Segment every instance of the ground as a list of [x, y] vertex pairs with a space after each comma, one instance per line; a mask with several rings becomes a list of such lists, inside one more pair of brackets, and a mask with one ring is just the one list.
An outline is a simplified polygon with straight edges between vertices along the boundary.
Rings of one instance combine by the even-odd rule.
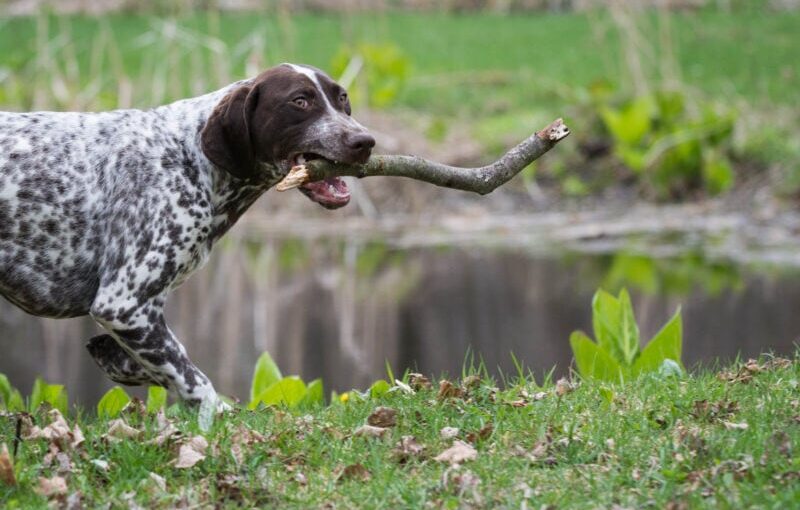
[[[49, 500], [67, 506], [81, 502], [90, 508], [113, 502], [121, 506], [152, 508], [224, 506], [307, 508], [788, 508], [800, 501], [800, 460], [795, 456], [800, 442], [800, 361], [766, 357], [717, 370], [700, 370], [689, 376], [647, 376], [621, 386], [577, 380], [538, 385], [519, 376], [496, 383], [474, 372], [457, 383], [439, 382], [426, 389], [426, 381], [411, 377], [381, 398], [351, 397], [331, 405], [299, 409], [262, 408], [254, 411], [238, 410], [219, 417], [208, 432], [201, 432], [195, 411], [174, 406], [155, 416], [133, 406], [112, 421], [83, 412], [62, 422], [56, 411], [41, 410], [33, 418], [39, 429], [11, 414], [0, 420], [0, 442], [16, 450], [12, 487], [0, 453], [0, 506], [7, 508], [45, 508]], [[14, 440], [18, 421], [22, 440]]]

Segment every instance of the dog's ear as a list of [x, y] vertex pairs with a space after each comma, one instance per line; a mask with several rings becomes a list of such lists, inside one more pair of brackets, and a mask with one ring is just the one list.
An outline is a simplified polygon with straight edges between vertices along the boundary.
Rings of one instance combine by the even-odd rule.
[[201, 133], [201, 146], [204, 153], [212, 163], [240, 179], [245, 179], [253, 175], [257, 169], [257, 161], [250, 131], [251, 121], [258, 102], [258, 86], [242, 86], [225, 96], [215, 108], [205, 125]]

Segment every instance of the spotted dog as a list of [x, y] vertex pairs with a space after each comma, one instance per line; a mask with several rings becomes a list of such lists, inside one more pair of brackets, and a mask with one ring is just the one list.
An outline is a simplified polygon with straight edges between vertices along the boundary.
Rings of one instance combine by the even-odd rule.
[[[100, 113], [46, 112], [24, 113], [0, 112], [0, 295], [33, 315], [57, 318], [90, 315], [107, 333], [88, 340], [87, 348], [101, 369], [114, 381], [128, 385], [151, 384], [162, 386], [191, 404], [217, 397], [211, 381], [194, 365], [164, 319], [166, 296], [207, 260], [211, 247], [260, 195], [283, 178], [292, 166], [316, 157], [353, 164], [366, 162], [376, 141], [352, 118], [347, 92], [319, 69], [286, 63], [206, 95], [147, 110], [122, 110]], [[300, 187], [310, 199], [329, 209], [347, 205], [350, 194], [344, 181], [334, 178]]]

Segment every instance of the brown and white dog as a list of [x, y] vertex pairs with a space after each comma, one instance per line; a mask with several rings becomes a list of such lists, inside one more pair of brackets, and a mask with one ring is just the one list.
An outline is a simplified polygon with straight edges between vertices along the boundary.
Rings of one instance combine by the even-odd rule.
[[[0, 294], [31, 314], [58, 318], [91, 315], [107, 332], [88, 341], [88, 350], [110, 379], [127, 385], [159, 384], [188, 402], [217, 401], [212, 383], [189, 359], [185, 350], [164, 322], [166, 296], [206, 260], [211, 247], [259, 196], [282, 179], [292, 166], [315, 157], [354, 164], [366, 162], [376, 141], [352, 118], [347, 92], [323, 72], [309, 66], [281, 64], [252, 79], [238, 82], [213, 93], [148, 110], [122, 110], [100, 113], [46, 112], [24, 113], [0, 112]], [[336, 178], [304, 185], [300, 190], [323, 207], [336, 208], [349, 203], [349, 193], [343, 180]]]

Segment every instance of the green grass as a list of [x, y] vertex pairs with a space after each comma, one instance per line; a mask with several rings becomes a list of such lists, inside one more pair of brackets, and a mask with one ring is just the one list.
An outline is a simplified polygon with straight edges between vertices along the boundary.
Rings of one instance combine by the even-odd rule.
[[[144, 431], [140, 439], [109, 442], [101, 438], [108, 430], [108, 421], [84, 414], [69, 422], [78, 424], [87, 438], [83, 446], [44, 466], [48, 445], [45, 439], [22, 441], [15, 461], [18, 488], [0, 485], [0, 505], [4, 508], [46, 508], [47, 499], [34, 493], [39, 477], [54, 477], [63, 464], [69, 494], [78, 492], [87, 508], [130, 499], [148, 509], [213, 504], [292, 508], [320, 507], [331, 503], [337, 508], [455, 508], [467, 506], [519, 508], [524, 502], [530, 509], [552, 504], [559, 508], [664, 507], [671, 503], [687, 504], [689, 508], [790, 508], [800, 500], [800, 459], [795, 455], [800, 447], [800, 363], [797, 357], [788, 366], [738, 365], [725, 369], [750, 379], [746, 382], [725, 381], [709, 370], [682, 379], [646, 376], [621, 387], [585, 381], [559, 398], [552, 384], [541, 388], [524, 379], [499, 391], [486, 379], [462, 398], [439, 399], [436, 389], [407, 394], [395, 391], [375, 401], [352, 398], [344, 404], [296, 411], [269, 409], [238, 411], [219, 418], [206, 436], [211, 446], [205, 459], [188, 469], [177, 469], [170, 464], [177, 454], [175, 441], [160, 447], [147, 443], [156, 436], [156, 419], [131, 413], [125, 418], [131, 426]], [[491, 433], [474, 440], [478, 458], [454, 468], [433, 459], [453, 442], [439, 437], [442, 427], [458, 427], [461, 440], [491, 424]], [[378, 404], [397, 410], [397, 422], [384, 439], [369, 439], [353, 435]], [[426, 450], [400, 464], [392, 451], [402, 436], [412, 435]], [[200, 434], [194, 412], [172, 408], [172, 420], [186, 437]], [[14, 443], [15, 418], [0, 418], [0, 443]], [[370, 474], [368, 480], [340, 476], [345, 467], [359, 464]], [[266, 440], [246, 445], [236, 436], [244, 428], [259, 432]], [[166, 479], [166, 493], [149, 480], [152, 472]], [[95, 459], [110, 463], [107, 473], [92, 463]], [[231, 451], [237, 442], [241, 447], [239, 458]], [[44, 413], [38, 414], [37, 423], [48, 423]]]
[[[116, 14], [103, 17], [51, 17], [0, 19], [0, 72], [7, 75], [0, 94], [0, 107], [29, 108], [38, 94], [51, 95], [55, 108], [66, 102], [54, 90], [65, 85], [67, 98], [82, 91], [92, 97], [87, 106], [100, 108], [115, 103], [120, 78], [129, 77], [133, 82], [133, 106], [145, 106], [214, 88], [226, 80], [244, 77], [246, 59], [262, 67], [291, 59], [330, 69], [332, 58], [343, 44], [363, 42], [396, 44], [409, 58], [413, 66], [412, 77], [398, 104], [439, 114], [492, 114], [521, 107], [533, 110], [573, 101], [573, 90], [603, 79], [624, 88], [628, 80], [617, 31], [607, 16], [595, 14], [458, 15], [397, 13], [385, 15], [287, 15], [271, 10], [262, 13], [188, 14], [175, 19], [178, 32], [164, 26], [165, 20], [146, 15]], [[795, 63], [795, 39], [800, 23], [800, 13], [740, 13], [729, 15], [708, 11], [695, 15], [670, 15], [676, 57], [684, 83], [713, 96], [743, 96], [751, 101], [792, 104], [800, 81]], [[662, 58], [658, 45], [658, 18], [644, 19], [641, 31], [656, 53], [643, 58], [646, 73], [653, 77]], [[163, 76], [163, 92], [152, 84]], [[62, 75], [62, 84], [54, 84], [54, 75]]]

